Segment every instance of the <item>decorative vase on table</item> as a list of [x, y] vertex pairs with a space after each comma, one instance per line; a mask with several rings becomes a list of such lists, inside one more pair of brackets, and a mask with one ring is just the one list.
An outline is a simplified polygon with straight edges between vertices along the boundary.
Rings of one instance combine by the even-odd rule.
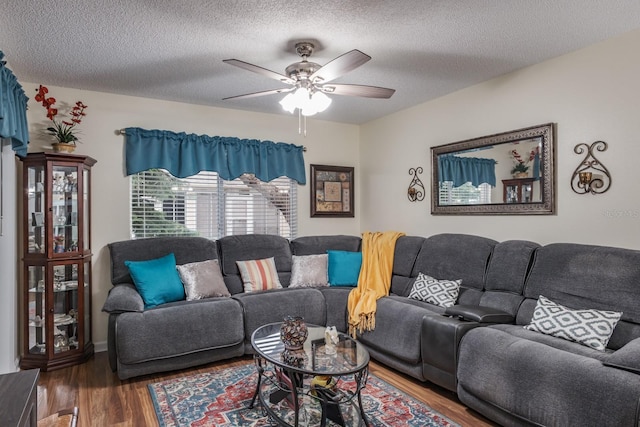
[[304, 318], [300, 316], [286, 316], [283, 321], [280, 331], [280, 336], [283, 343], [284, 343], [285, 349], [290, 350], [297, 350], [301, 349], [308, 336], [308, 329], [304, 321]]
[[58, 152], [71, 153], [74, 151], [76, 147], [75, 144], [58, 142], [52, 144], [53, 150], [54, 152]]

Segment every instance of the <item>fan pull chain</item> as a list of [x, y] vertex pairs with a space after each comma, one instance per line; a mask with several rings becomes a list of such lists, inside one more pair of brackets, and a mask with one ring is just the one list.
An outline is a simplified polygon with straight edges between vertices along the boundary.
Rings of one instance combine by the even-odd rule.
[[305, 115], [304, 118], [302, 114], [300, 108], [298, 108], [299, 129], [298, 130], [299, 135], [302, 134], [305, 138], [307, 135], [307, 120]]

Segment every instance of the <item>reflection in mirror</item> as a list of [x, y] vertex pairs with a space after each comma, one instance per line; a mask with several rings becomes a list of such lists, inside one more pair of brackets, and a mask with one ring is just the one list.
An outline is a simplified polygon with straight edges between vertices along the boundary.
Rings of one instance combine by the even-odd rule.
[[554, 124], [547, 124], [458, 142], [432, 148], [432, 214], [553, 214], [555, 209], [554, 174]]

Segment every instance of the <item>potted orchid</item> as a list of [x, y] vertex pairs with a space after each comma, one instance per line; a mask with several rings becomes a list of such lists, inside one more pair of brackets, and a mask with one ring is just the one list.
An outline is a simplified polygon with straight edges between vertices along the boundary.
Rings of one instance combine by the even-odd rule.
[[526, 160], [518, 153], [516, 149], [512, 149], [510, 153], [514, 161], [514, 165], [511, 171], [512, 175], [517, 178], [524, 178], [528, 176], [529, 164], [535, 157], [536, 153], [533, 149]]
[[54, 151], [58, 151], [71, 152], [75, 150], [75, 145], [78, 140], [76, 127], [80, 124], [84, 116], [86, 116], [84, 110], [88, 107], [80, 101], [76, 102], [69, 112], [70, 120], [55, 120], [58, 113], [58, 109], [54, 107], [57, 99], [47, 96], [49, 91], [46, 86], [40, 85], [38, 89], [35, 98], [47, 111], [47, 118], [52, 121], [52, 125], [46, 129], [49, 134], [55, 137], [57, 142], [53, 144]]

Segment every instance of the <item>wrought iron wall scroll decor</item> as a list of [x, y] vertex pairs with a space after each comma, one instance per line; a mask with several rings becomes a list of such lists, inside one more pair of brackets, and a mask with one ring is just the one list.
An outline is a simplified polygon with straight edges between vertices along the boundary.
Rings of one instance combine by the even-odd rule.
[[420, 201], [424, 200], [425, 194], [425, 188], [421, 180], [419, 179], [418, 174], [423, 173], [423, 167], [418, 167], [416, 168], [410, 168], [409, 173], [412, 177], [407, 193], [408, 198], [411, 202]]
[[609, 170], [594, 156], [594, 150], [601, 152], [606, 151], [609, 145], [603, 141], [596, 141], [589, 145], [583, 143], [577, 144], [574, 148], [575, 154], [582, 154], [586, 152], [585, 157], [575, 170], [571, 179], [571, 187], [573, 191], [579, 194], [600, 194], [606, 192], [611, 186], [611, 176]]

